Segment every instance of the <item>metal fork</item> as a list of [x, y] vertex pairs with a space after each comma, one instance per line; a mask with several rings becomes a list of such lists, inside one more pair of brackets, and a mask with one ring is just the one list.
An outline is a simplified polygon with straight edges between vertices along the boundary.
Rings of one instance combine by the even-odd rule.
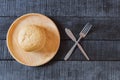
[[80, 40], [81, 39], [85, 37], [91, 28], [93, 26], [89, 23], [88, 22], [79, 34], [80, 36], [78, 39], [72, 47], [68, 52], [64, 59], [65, 60], [67, 60], [71, 55], [76, 46]]

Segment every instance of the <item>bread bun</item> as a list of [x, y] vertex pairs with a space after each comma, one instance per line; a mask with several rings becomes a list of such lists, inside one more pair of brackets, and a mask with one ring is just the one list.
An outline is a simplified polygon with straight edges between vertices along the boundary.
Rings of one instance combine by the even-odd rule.
[[24, 27], [19, 31], [18, 36], [18, 42], [21, 48], [24, 48], [22, 49], [29, 52], [32, 51], [37, 51], [44, 47], [46, 41], [46, 37], [45, 30], [42, 28], [38, 26], [34, 25], [29, 25]]

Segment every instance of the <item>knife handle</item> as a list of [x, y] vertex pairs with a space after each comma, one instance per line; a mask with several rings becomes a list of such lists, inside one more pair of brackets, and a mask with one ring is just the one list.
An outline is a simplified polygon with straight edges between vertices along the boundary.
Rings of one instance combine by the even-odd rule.
[[81, 37], [79, 37], [79, 38], [72, 47], [68, 52], [64, 59], [65, 60], [67, 60], [71, 55], [79, 41], [80, 41]]
[[81, 51], [87, 60], [89, 60], [89, 58], [86, 53], [83, 49], [82, 46], [78, 43], [77, 45], [78, 47]]

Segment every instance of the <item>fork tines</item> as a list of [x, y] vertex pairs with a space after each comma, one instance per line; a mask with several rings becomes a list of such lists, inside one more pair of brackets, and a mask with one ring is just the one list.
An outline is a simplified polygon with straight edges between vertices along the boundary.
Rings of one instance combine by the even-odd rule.
[[88, 35], [87, 34], [91, 28], [93, 26], [88, 22], [85, 26], [80, 33], [83, 33], [84, 35]]

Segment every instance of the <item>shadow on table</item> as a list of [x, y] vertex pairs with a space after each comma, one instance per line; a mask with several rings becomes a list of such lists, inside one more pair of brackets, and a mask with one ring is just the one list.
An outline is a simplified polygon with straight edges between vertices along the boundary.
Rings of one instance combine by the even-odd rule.
[[[62, 47], [64, 49], [67, 45], [66, 45], [67, 43], [63, 44], [66, 45], [66, 46], [63, 46], [60, 41], [60, 46], [59, 49], [56, 55], [55, 55], [55, 57], [49, 62], [41, 66], [38, 66], [38, 67], [43, 67], [46, 66], [47, 67], [47, 66], [50, 66], [56, 63], [57, 61], [61, 61], [63, 56], [66, 56], [64, 54], [59, 53], [61, 50]], [[64, 27], [59, 22], [51, 18], [54, 22], [55, 23], [58, 29], [60, 34], [60, 39], [62, 34], [62, 33], [66, 33], [64, 32]], [[60, 40], [61, 41], [61, 40]]]

